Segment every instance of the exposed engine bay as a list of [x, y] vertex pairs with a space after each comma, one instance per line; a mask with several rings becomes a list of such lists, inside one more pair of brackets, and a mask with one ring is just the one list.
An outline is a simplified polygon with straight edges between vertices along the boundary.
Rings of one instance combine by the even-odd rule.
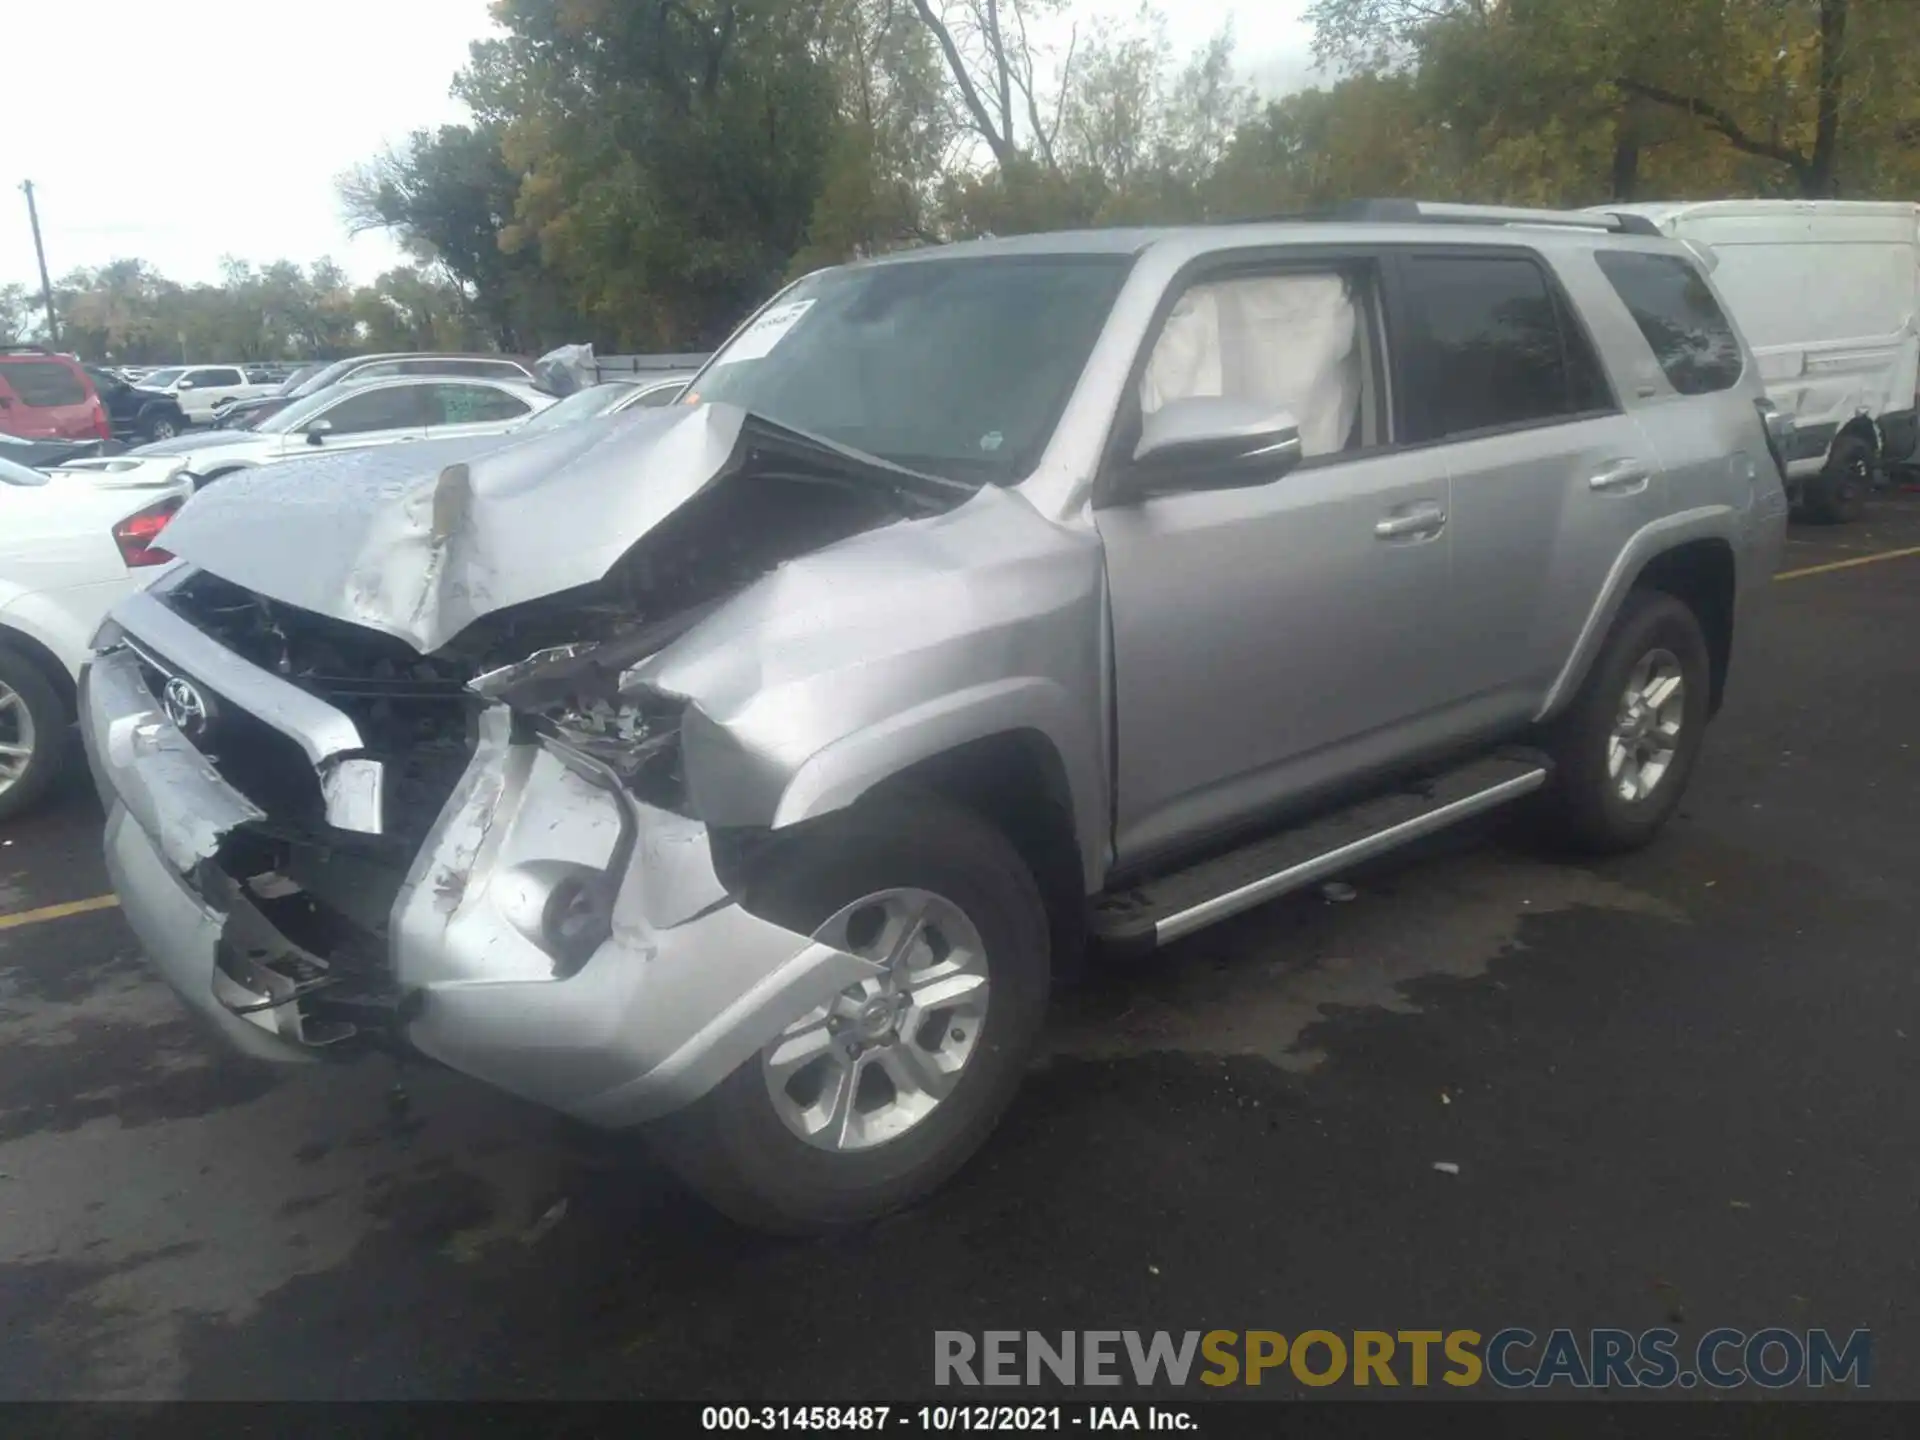
[[[221, 703], [198, 746], [225, 780], [264, 814], [226, 834], [213, 861], [238, 891], [236, 906], [295, 944], [297, 953], [276, 956], [268, 946], [228, 958], [230, 966], [250, 967], [262, 991], [299, 994], [308, 1043], [362, 1031], [369, 1016], [400, 1004], [387, 964], [390, 918], [410, 865], [474, 759], [481, 713], [504, 705], [516, 729], [550, 737], [602, 768], [639, 799], [669, 813], [684, 809], [677, 736], [684, 700], [623, 681], [623, 676], [785, 561], [907, 517], [946, 510], [970, 493], [959, 486], [932, 494], [844, 466], [839, 456], [776, 433], [743, 445], [736, 464], [642, 537], [598, 580], [485, 614], [429, 654], [397, 636], [279, 600], [202, 568], [156, 590], [165, 606], [245, 661], [325, 701], [355, 722], [365, 748], [343, 759], [378, 766], [378, 817], [353, 830], [332, 823], [315, 768], [288, 738], [236, 706]], [[169, 673], [149, 663], [146, 684], [159, 695]]]

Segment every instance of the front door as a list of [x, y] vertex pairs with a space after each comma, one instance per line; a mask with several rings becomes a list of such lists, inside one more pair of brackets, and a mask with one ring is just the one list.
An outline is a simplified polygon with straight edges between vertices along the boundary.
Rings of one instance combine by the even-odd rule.
[[1434, 639], [1444, 624], [1449, 575], [1449, 490], [1445, 459], [1437, 450], [1396, 450], [1387, 409], [1377, 263], [1336, 257], [1313, 269], [1292, 268], [1197, 282], [1176, 302], [1146, 365], [1137, 404], [1145, 411], [1168, 399], [1211, 394], [1261, 400], [1290, 411], [1301, 424], [1304, 463], [1264, 486], [1166, 495], [1098, 509], [1111, 597], [1116, 713], [1116, 856], [1122, 868], [1145, 864], [1342, 784], [1432, 744], [1445, 731], [1448, 657]]

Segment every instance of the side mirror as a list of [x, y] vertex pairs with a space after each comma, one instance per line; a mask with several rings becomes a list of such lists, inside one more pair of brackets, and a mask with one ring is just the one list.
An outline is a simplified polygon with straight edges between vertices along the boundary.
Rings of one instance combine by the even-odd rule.
[[1222, 397], [1193, 397], [1169, 401], [1144, 419], [1140, 441], [1119, 480], [1119, 499], [1134, 500], [1161, 493], [1258, 486], [1279, 478], [1299, 464], [1304, 455], [1298, 423], [1291, 413], [1262, 403]]
[[196, 388], [196, 382], [190, 379], [183, 379], [177, 382], [176, 389], [181, 390], [190, 390]]
[[321, 418], [310, 422], [304, 429], [308, 444], [316, 446], [323, 444], [325, 436], [331, 433], [333, 429], [332, 423], [328, 419]]

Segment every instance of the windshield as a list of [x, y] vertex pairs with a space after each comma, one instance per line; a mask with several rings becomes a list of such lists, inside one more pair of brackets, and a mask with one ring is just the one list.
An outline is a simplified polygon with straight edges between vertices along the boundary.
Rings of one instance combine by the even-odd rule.
[[162, 388], [173, 383], [185, 373], [185, 366], [151, 371], [138, 382], [141, 386], [149, 388]]
[[909, 468], [968, 482], [1010, 483], [1023, 477], [1040, 457], [1132, 262], [1129, 255], [1084, 254], [919, 260], [824, 272], [797, 283], [713, 360], [688, 399], [736, 404], [765, 418]]
[[308, 364], [295, 369], [280, 385], [275, 394], [280, 397], [290, 397], [300, 393], [308, 381], [316, 377], [330, 367], [322, 364]]
[[629, 382], [609, 382], [588, 387], [576, 392], [537, 414], [519, 427], [519, 434], [549, 431], [582, 420], [606, 414], [625, 396], [637, 388]]
[[284, 386], [282, 393], [291, 396], [305, 396], [310, 395], [332, 384], [343, 373], [358, 362], [354, 356], [309, 371], [304, 377], [297, 377]]

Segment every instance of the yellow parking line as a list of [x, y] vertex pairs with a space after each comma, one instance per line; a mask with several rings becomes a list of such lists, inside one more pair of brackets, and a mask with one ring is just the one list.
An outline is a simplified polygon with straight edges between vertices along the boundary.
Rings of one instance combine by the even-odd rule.
[[1778, 582], [1807, 577], [1866, 565], [1894, 559], [1920, 555], [1920, 546], [1914, 546], [1777, 573], [1773, 578]]
[[0, 932], [30, 925], [113, 908], [119, 905], [118, 896], [110, 894], [81, 900], [52, 905], [33, 910], [0, 916]]

